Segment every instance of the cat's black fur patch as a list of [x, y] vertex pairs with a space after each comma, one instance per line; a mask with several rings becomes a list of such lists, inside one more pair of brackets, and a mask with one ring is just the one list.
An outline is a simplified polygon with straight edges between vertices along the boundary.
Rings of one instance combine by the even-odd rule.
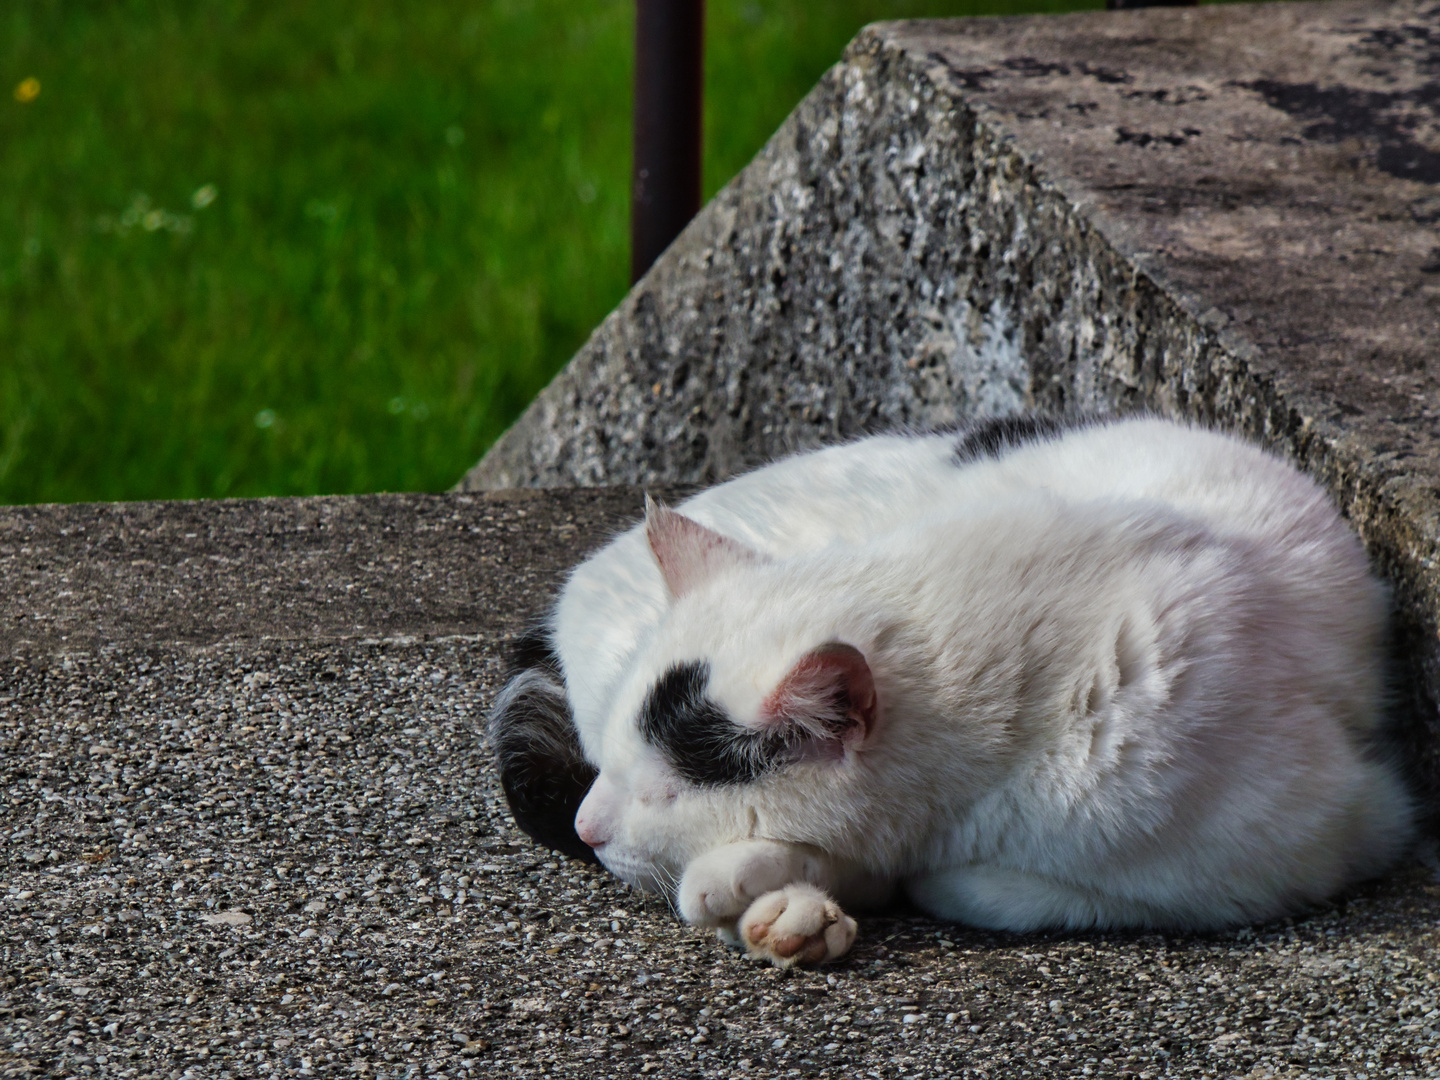
[[576, 858], [596, 863], [596, 856], [575, 831], [574, 818], [598, 771], [583, 758], [559, 664], [547, 631], [537, 628], [523, 635], [512, 649], [509, 678], [491, 711], [488, 728], [504, 791], [517, 825], [537, 842]]
[[986, 458], [999, 458], [1009, 451], [1029, 443], [1048, 440], [1076, 427], [1083, 426], [1083, 422], [1066, 422], [1050, 417], [1035, 415], [1021, 415], [993, 418], [981, 421], [964, 432], [956, 444], [954, 454], [957, 464], [965, 464]]
[[561, 670], [559, 658], [555, 651], [550, 639], [548, 630], [543, 626], [535, 626], [526, 631], [513, 643], [508, 657], [507, 676], [513, 676], [524, 669], [542, 667], [559, 676]]
[[703, 660], [673, 666], [653, 685], [640, 711], [639, 728], [643, 738], [661, 752], [683, 778], [702, 787], [749, 783], [784, 762], [792, 746], [785, 732], [762, 734], [737, 725], [705, 695], [710, 667]]

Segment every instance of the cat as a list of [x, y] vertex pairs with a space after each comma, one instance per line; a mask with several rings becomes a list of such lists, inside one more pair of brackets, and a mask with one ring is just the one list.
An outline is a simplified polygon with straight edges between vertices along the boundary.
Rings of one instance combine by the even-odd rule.
[[523, 639], [489, 725], [505, 792], [520, 826], [541, 843], [602, 864], [630, 885], [669, 894], [684, 919], [779, 965], [830, 961], [849, 950], [857, 929], [847, 910], [885, 903], [898, 887], [934, 918], [1011, 931], [1136, 927], [1207, 931], [1291, 914], [1390, 866], [1409, 845], [1415, 811], [1395, 764], [1382, 750], [1388, 598], [1358, 542], [1318, 485], [1288, 464], [1237, 437], [1150, 417], [1074, 424], [1024, 417], [983, 423], [961, 434], [879, 435], [784, 459], [716, 486], [671, 509], [647, 500], [645, 518], [574, 569], [543, 626]]

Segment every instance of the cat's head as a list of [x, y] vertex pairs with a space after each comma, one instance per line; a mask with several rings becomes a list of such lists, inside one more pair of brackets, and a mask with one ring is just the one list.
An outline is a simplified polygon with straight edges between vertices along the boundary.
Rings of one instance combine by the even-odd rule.
[[873, 670], [859, 647], [825, 634], [824, 623], [785, 598], [787, 580], [760, 553], [675, 511], [648, 502], [645, 535], [672, 600], [664, 617], [641, 649], [611, 704], [601, 737], [585, 739], [598, 775], [574, 818], [577, 834], [617, 876], [642, 887], [666, 888], [693, 857], [717, 845], [756, 836], [828, 847], [845, 799], [835, 797], [853, 776], [882, 716]]
[[513, 677], [492, 714], [491, 729], [507, 794], [520, 827], [549, 846], [583, 856], [591, 851], [618, 877], [642, 888], [669, 891], [690, 859], [718, 845], [757, 836], [832, 849], [863, 824], [853, 800], [845, 797], [882, 720], [881, 694], [860, 643], [826, 633], [826, 619], [806, 609], [806, 594], [757, 551], [672, 510], [647, 502], [645, 536], [669, 595], [667, 611], [632, 659], [603, 716], [589, 719], [586, 732], [576, 733], [553, 655]]

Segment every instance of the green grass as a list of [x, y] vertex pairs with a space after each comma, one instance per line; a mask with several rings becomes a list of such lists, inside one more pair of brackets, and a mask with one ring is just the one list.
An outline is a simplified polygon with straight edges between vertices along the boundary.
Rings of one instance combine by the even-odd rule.
[[[0, 492], [0, 503], [445, 489], [453, 483], [552, 376], [627, 289], [631, 0], [347, 0], [9, 0], [0, 11]], [[741, 168], [864, 22], [880, 18], [1068, 9], [1093, 3], [918, 0], [709, 0], [706, 194]], [[41, 94], [24, 103], [11, 94], [25, 78], [39, 79]]]

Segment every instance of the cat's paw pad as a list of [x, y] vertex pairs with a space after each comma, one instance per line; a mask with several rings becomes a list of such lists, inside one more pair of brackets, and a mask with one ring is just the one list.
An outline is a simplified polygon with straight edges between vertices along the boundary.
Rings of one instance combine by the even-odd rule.
[[768, 960], [780, 967], [821, 964], [839, 957], [848, 951], [856, 937], [857, 923], [848, 916], [820, 889], [804, 884], [792, 884], [761, 896], [747, 909], [738, 926], [739, 934], [750, 956]]

